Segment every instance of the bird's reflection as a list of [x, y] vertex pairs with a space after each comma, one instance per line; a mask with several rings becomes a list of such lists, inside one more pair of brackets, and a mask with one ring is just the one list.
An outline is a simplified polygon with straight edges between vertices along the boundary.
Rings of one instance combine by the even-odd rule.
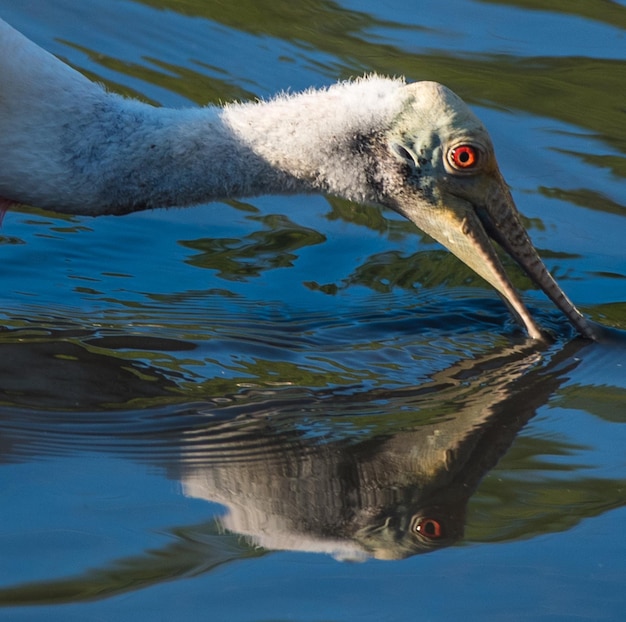
[[[318, 395], [297, 406], [300, 414], [328, 409], [338, 412], [349, 410], [351, 404], [387, 404], [411, 417], [389, 415], [347, 434], [316, 434], [307, 429], [279, 424], [287, 410], [271, 400], [243, 422], [239, 419], [183, 435], [176, 472], [186, 495], [221, 503], [228, 509], [220, 521], [225, 529], [247, 537], [251, 544], [268, 549], [325, 552], [342, 559], [397, 559], [448, 546], [463, 536], [467, 503], [481, 479], [496, 463], [520, 429], [563, 380], [563, 374], [532, 370], [541, 358], [535, 350], [516, 347], [453, 366], [418, 388], [342, 395]], [[341, 415], [333, 422], [341, 425]], [[575, 341], [568, 350], [578, 347]]]
[[[397, 559], [447, 546], [462, 538], [467, 504], [481, 479], [507, 449], [522, 426], [553, 393], [564, 377], [558, 359], [573, 362], [572, 353], [584, 343], [576, 340], [554, 355], [550, 365], [538, 364], [545, 358], [532, 343], [513, 346], [460, 362], [433, 376], [431, 381], [414, 388], [333, 390], [275, 390], [243, 392], [219, 407], [215, 403], [184, 405], [155, 412], [153, 420], [142, 418], [149, 451], [139, 447], [137, 425], [130, 428], [137, 455], [148, 455], [182, 484], [184, 494], [222, 504], [228, 510], [219, 520], [221, 527], [248, 538], [250, 544], [272, 550], [296, 550], [329, 553], [340, 559]], [[99, 406], [105, 386], [107, 402], [122, 404], [146, 396], [154, 405], [160, 394], [169, 400], [176, 391], [173, 381], [143, 363], [136, 371], [127, 359], [96, 352], [65, 339], [2, 344], [3, 349], [28, 360], [31, 369], [48, 363], [48, 373], [34, 374], [46, 380], [38, 391], [21, 391], [8, 374], [1, 392], [16, 406], [43, 401], [58, 408], [64, 405]], [[53, 431], [57, 443], [61, 426], [77, 439], [97, 438], [103, 448], [117, 450], [129, 427], [124, 411], [87, 421], [68, 411], [59, 415], [58, 427], [48, 411], [42, 419], [41, 434]], [[31, 443], [40, 451], [43, 443], [33, 441], [32, 429], [20, 439], [0, 434], [0, 447], [26, 453]], [[20, 411], [1, 409], [0, 419], [21, 417]], [[67, 374], [67, 365], [87, 379], [76, 383], [76, 374]]]
[[48, 412], [39, 419], [31, 415], [25, 422], [19, 409], [0, 409], [5, 425], [0, 444], [8, 461], [12, 454], [45, 451], [46, 444], [36, 438], [36, 427], [43, 440], [58, 423], [61, 430], [52, 435], [57, 445], [67, 433], [68, 451], [88, 447], [121, 455], [165, 469], [169, 476], [181, 482], [184, 494], [224, 505], [225, 513], [202, 524], [175, 527], [172, 540], [164, 548], [114, 561], [101, 568], [91, 568], [76, 576], [22, 584], [0, 590], [0, 605], [70, 602], [102, 598], [180, 576], [197, 575], [227, 563], [261, 554], [263, 550], [294, 550], [329, 553], [340, 559], [398, 559], [447, 546], [462, 538], [467, 504], [479, 483], [509, 447], [520, 429], [563, 383], [581, 359], [577, 355], [586, 342], [577, 339], [558, 351], [538, 353], [533, 344], [511, 347], [453, 365], [416, 388], [306, 391], [297, 389], [242, 393], [220, 408], [214, 403], [186, 405], [143, 415], [142, 424], [125, 422], [129, 414], [122, 412], [111, 418], [80, 418]]
[[[467, 503], [480, 481], [510, 445], [518, 431], [564, 380], [563, 368], [576, 364], [573, 354], [586, 343], [577, 339], [555, 353], [539, 353], [534, 343], [516, 345], [459, 362], [416, 387], [392, 389], [253, 390], [205, 404], [158, 407], [160, 397], [167, 403], [176, 392], [176, 384], [158, 369], [66, 340], [36, 340], [2, 343], [7, 370], [0, 393], [8, 407], [0, 409], [0, 420], [23, 420], [22, 407], [46, 403], [60, 410], [56, 420], [48, 410], [38, 424], [44, 439], [51, 431], [55, 443], [66, 442], [70, 451], [86, 439], [109, 451], [130, 451], [130, 458], [155, 462], [181, 483], [185, 495], [223, 504], [227, 512], [218, 520], [223, 528], [248, 538], [249, 544], [267, 549], [325, 552], [342, 559], [397, 559], [448, 546], [463, 537]], [[137, 403], [140, 397], [155, 406], [152, 416], [141, 415], [141, 428], [132, 423], [134, 413], [121, 411], [90, 418], [69, 409], [76, 405], [102, 408], [102, 394], [109, 404]], [[46, 445], [34, 434], [32, 416], [27, 434], [15, 434], [16, 425], [9, 425], [12, 434], [0, 434], [1, 461], [10, 459], [10, 454], [42, 450]], [[41, 385], [22, 392], [18, 376], [10, 374], [16, 355], [32, 369], [41, 368]], [[67, 440], [60, 441], [59, 429], [66, 430]], [[176, 350], [182, 347], [178, 342], [166, 345]], [[76, 370], [80, 371], [82, 382], [76, 382]]]

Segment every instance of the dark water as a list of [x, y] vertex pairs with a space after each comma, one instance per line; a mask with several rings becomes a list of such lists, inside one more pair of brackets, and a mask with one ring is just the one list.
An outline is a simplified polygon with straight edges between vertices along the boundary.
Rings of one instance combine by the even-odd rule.
[[[0, 492], [0, 620], [222, 620], [245, 621], [452, 620], [622, 620], [626, 612], [626, 453], [626, 346], [617, 339], [601, 345], [578, 341], [555, 309], [516, 272], [514, 278], [538, 320], [559, 338], [544, 352], [529, 347], [493, 291], [437, 246], [395, 216], [333, 199], [297, 196], [94, 219], [64, 217], [27, 208], [7, 213], [0, 234]], [[444, 82], [471, 103], [492, 132], [503, 170], [541, 255], [573, 300], [596, 322], [626, 330], [626, 276], [624, 180], [626, 176], [626, 4], [607, 0], [411, 3], [401, 2], [263, 2], [59, 0], [0, 1], [0, 16], [83, 72], [120, 92], [172, 107], [268, 95], [373, 71]]]

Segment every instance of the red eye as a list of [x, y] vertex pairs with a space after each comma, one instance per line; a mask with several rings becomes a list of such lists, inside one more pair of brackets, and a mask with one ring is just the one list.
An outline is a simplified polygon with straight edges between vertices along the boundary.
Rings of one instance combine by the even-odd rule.
[[415, 531], [426, 538], [433, 540], [441, 538], [443, 535], [443, 530], [440, 522], [431, 518], [425, 518], [418, 521], [415, 526]]
[[460, 170], [467, 170], [472, 168], [477, 164], [479, 156], [478, 150], [474, 147], [470, 145], [462, 145], [452, 149], [449, 153], [448, 158], [452, 166]]

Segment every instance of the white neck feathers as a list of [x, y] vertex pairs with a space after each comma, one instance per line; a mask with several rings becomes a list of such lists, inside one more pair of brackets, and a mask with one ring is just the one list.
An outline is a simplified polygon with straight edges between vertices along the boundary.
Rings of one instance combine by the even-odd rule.
[[182, 110], [158, 108], [108, 93], [0, 21], [0, 81], [3, 91], [0, 100], [0, 196], [14, 201], [80, 214], [123, 213], [151, 207], [174, 206], [267, 193], [322, 191], [365, 202], [373, 199], [366, 195], [367, 165], [361, 142], [386, 130], [402, 106], [401, 81], [373, 77], [334, 86], [328, 89], [278, 97], [271, 101]]

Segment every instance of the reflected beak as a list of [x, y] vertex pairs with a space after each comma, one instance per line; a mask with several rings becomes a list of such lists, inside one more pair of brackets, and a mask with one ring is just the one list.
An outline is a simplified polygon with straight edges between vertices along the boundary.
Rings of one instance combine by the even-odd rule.
[[521, 222], [519, 215], [509, 191], [498, 170], [489, 175], [488, 188], [481, 205], [477, 205], [467, 199], [446, 193], [445, 203], [425, 209], [423, 203], [418, 209], [400, 205], [398, 209], [422, 230], [443, 245], [495, 288], [502, 296], [518, 321], [527, 331], [532, 339], [547, 341], [547, 337], [531, 316], [508, 277], [491, 241], [496, 241], [522, 268], [531, 279], [556, 304], [582, 336], [592, 339], [596, 338], [592, 327], [563, 292], [542, 262]]

